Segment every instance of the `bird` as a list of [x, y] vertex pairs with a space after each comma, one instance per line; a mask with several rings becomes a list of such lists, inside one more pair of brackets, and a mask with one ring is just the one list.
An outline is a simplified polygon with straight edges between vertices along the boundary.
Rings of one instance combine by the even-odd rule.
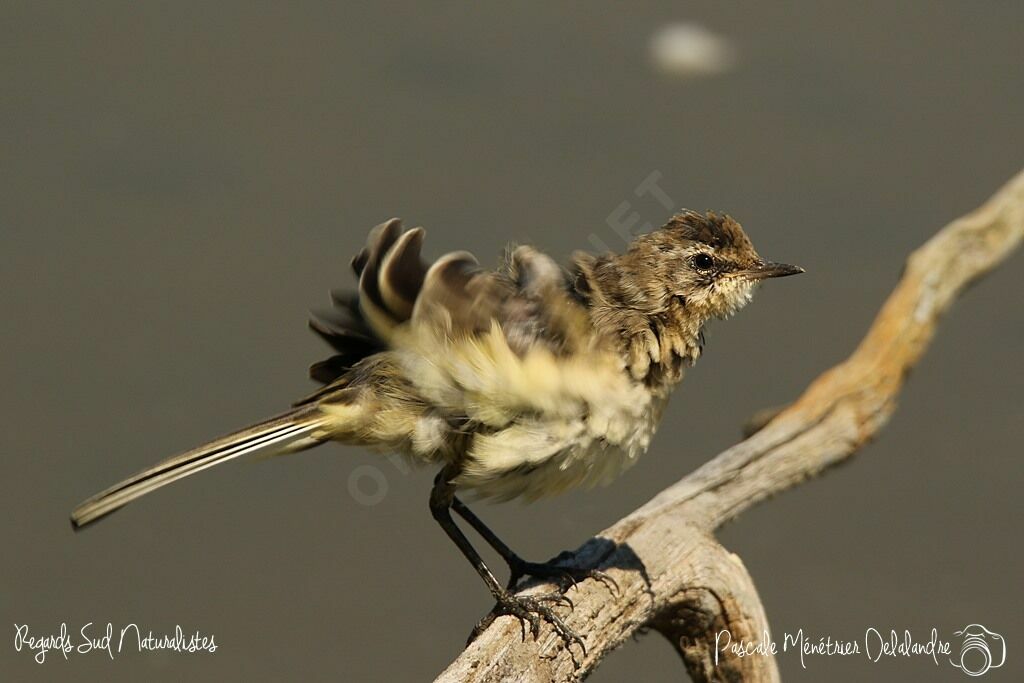
[[[543, 620], [569, 645], [585, 643], [554, 610], [564, 593], [518, 594], [514, 590], [521, 577], [611, 580], [604, 572], [522, 560], [471, 511], [457, 491], [478, 499], [532, 501], [576, 488], [608, 483], [628, 469], [649, 447], [673, 391], [703, 352], [705, 324], [728, 317], [747, 305], [760, 281], [804, 272], [802, 268], [761, 259], [741, 225], [727, 214], [682, 210], [661, 227], [634, 237], [621, 253], [574, 252], [565, 266], [530, 245], [509, 245], [496, 268], [484, 268], [470, 252], [454, 251], [427, 263], [421, 255], [425, 232], [421, 227], [404, 230], [399, 218], [386, 221], [370, 230], [365, 246], [351, 261], [358, 287], [331, 292], [333, 307], [313, 314], [309, 327], [333, 348], [333, 355], [310, 366], [309, 375], [322, 386], [280, 414], [156, 464], [84, 501], [70, 514], [73, 528], [84, 527], [146, 494], [208, 468], [240, 457], [292, 453], [333, 441], [401, 454], [415, 463], [439, 467], [428, 500], [433, 517], [481, 577], [497, 604], [473, 634], [502, 614], [513, 615], [536, 636]], [[453, 512], [471, 526], [509, 565], [510, 579], [503, 587], [452, 517]]]

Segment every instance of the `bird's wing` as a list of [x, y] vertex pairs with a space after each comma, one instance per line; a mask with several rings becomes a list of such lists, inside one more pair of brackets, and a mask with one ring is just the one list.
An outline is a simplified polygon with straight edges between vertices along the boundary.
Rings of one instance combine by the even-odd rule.
[[525, 245], [508, 251], [502, 265], [497, 270], [484, 269], [469, 252], [450, 252], [428, 265], [419, 256], [425, 231], [418, 227], [404, 232], [395, 218], [372, 229], [365, 247], [352, 262], [359, 279], [358, 292], [350, 295], [334, 294], [336, 309], [315, 319], [310, 325], [335, 348], [337, 355], [312, 367], [313, 376], [329, 385], [305, 401], [327, 400], [356, 374], [350, 371], [360, 360], [385, 350], [394, 359], [404, 378], [429, 406], [454, 417], [501, 428], [522, 415], [579, 415], [611, 393], [627, 391], [621, 360], [593, 330], [586, 310], [572, 297], [564, 272], [552, 259]]
[[511, 292], [494, 272], [488, 273], [478, 266], [475, 258], [467, 252], [455, 252], [444, 255], [431, 265], [424, 262], [421, 252], [425, 231], [420, 226], [403, 232], [400, 219], [391, 219], [371, 229], [365, 246], [351, 261], [358, 283], [356, 291], [336, 290], [331, 292], [333, 308], [313, 312], [309, 327], [333, 347], [335, 355], [312, 366], [309, 371], [312, 378], [328, 385], [341, 378], [362, 359], [391, 347], [396, 328], [410, 324], [415, 309], [419, 306], [418, 319], [423, 320], [427, 309], [434, 315], [448, 315], [456, 328], [468, 330], [488, 322]]
[[365, 247], [351, 260], [359, 284], [355, 291], [337, 290], [331, 292], [333, 307], [314, 311], [309, 326], [332, 347], [336, 354], [310, 367], [310, 376], [328, 387], [344, 377], [360, 360], [394, 347], [397, 330], [423, 326], [439, 326], [455, 337], [474, 337], [489, 331], [494, 321], [500, 321], [513, 347], [520, 353], [538, 343], [568, 348], [582, 331], [581, 318], [570, 324], [566, 312], [574, 307], [568, 300], [563, 272], [550, 258], [526, 246], [509, 251], [499, 270], [484, 270], [470, 252], [461, 251], [445, 254], [429, 265], [420, 255], [425, 232], [420, 226], [403, 232], [399, 219], [391, 219], [371, 229]]

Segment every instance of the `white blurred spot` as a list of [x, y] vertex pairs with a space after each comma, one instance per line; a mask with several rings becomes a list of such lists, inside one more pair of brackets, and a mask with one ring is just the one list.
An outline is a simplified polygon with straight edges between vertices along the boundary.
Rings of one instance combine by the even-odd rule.
[[727, 39], [714, 33], [705, 27], [695, 23], [676, 23], [663, 26], [654, 33], [650, 41], [651, 54], [655, 67], [668, 74], [679, 77], [693, 77], [719, 74], [729, 70], [736, 64], [736, 50]]

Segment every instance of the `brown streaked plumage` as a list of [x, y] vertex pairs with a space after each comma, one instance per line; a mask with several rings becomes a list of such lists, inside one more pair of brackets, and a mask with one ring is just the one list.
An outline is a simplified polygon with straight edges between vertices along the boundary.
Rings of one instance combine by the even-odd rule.
[[[567, 570], [523, 561], [496, 538], [454, 494], [459, 488], [492, 499], [534, 498], [612, 480], [647, 450], [671, 391], [702, 352], [702, 328], [709, 319], [731, 315], [748, 302], [758, 280], [803, 272], [799, 268], [762, 261], [738, 223], [727, 216], [682, 212], [657, 231], [637, 237], [623, 254], [575, 254], [566, 269], [528, 245], [510, 248], [498, 269], [485, 269], [467, 252], [452, 252], [429, 264], [422, 260], [423, 228], [404, 231], [396, 218], [375, 227], [352, 265], [359, 282], [357, 292], [332, 292], [333, 308], [314, 314], [309, 326], [333, 348], [335, 354], [309, 368], [311, 377], [325, 385], [288, 412], [162, 462], [83, 502], [72, 514], [73, 525], [81, 527], [162, 486], [219, 463], [249, 454], [294, 452], [333, 440], [402, 453], [415, 462], [441, 466], [430, 500], [433, 515], [475, 567], [498, 602], [497, 610], [530, 621], [535, 633], [541, 616], [566, 640], [580, 642], [543, 601], [557, 596], [525, 598], [509, 591], [521, 575], [563, 575]], [[508, 588], [502, 588], [450, 517], [453, 508], [508, 560], [512, 573]]]

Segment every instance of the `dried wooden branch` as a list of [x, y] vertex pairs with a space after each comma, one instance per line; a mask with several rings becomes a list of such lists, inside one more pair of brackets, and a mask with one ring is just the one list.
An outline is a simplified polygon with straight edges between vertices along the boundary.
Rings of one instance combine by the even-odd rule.
[[[763, 499], [791, 487], [849, 457], [866, 444], [891, 417], [904, 378], [926, 350], [942, 314], [965, 288], [1004, 260], [1024, 238], [1024, 175], [1022, 171], [983, 206], [950, 224], [910, 256], [904, 274], [857, 349], [847, 360], [821, 374], [794, 403], [782, 410], [747, 439], [731, 447], [563, 559], [568, 564], [602, 569], [614, 578], [620, 588], [614, 595], [599, 581], [586, 581], [568, 591], [575, 605], [566, 622], [587, 640], [586, 657], [575, 647], [570, 652], [548, 627], [537, 641], [523, 640], [519, 624], [512, 617], [498, 619], [436, 680], [440, 681], [571, 681], [584, 677], [612, 650], [642, 628], [655, 628], [674, 643], [694, 681], [778, 681], [777, 667], [772, 657], [730, 657], [716, 646], [716, 635], [727, 629], [733, 638], [757, 642], [768, 623], [751, 579], [739, 559], [716, 543], [714, 529]], [[529, 584], [527, 591], [543, 590], [541, 584]]]

